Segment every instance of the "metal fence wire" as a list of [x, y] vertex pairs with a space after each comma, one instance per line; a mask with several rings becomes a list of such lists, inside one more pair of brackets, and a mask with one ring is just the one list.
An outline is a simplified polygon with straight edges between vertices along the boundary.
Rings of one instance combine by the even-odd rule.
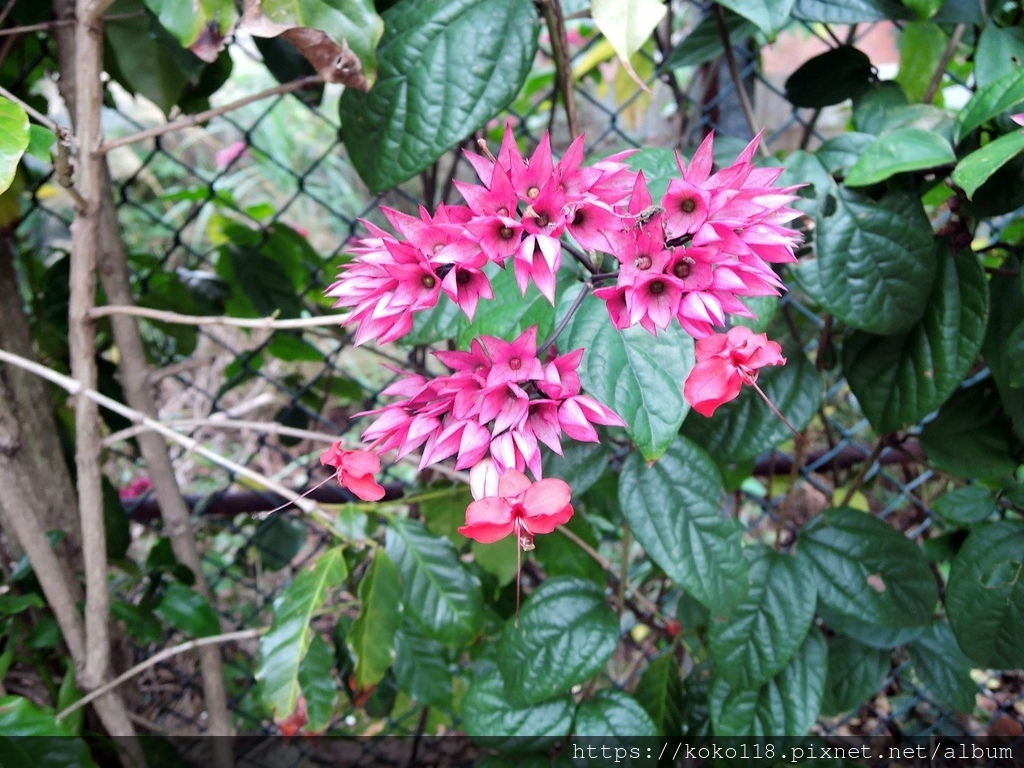
[[[220, 302], [243, 314], [272, 314], [284, 301], [292, 314], [330, 312], [324, 295], [350, 242], [362, 232], [360, 217], [383, 223], [381, 204], [412, 211], [418, 203], [436, 204], [446, 190], [421, 178], [383, 195], [371, 196], [358, 180], [339, 141], [338, 94], [329, 89], [318, 103], [290, 95], [278, 96], [215, 119], [208, 125], [113, 151], [109, 157], [120, 219], [131, 254], [139, 303], [197, 313]], [[355, 413], [372, 407], [393, 371], [418, 359], [398, 348], [354, 347], [342, 328], [274, 332], [218, 326], [186, 328], [143, 322], [151, 363], [156, 373], [161, 418], [187, 431], [212, 450], [299, 489], [321, 479], [317, 460], [327, 438], [359, 435]], [[194, 455], [179, 451], [174, 464], [190, 501], [210, 583], [225, 628], [268, 624], [273, 600], [328, 545], [329, 537], [292, 509], [265, 518], [252, 514], [280, 501]], [[821, 432], [804, 458], [778, 451], [759, 458], [755, 471], [763, 481], [797, 472], [787, 514], [812, 515], [827, 504], [826, 493], [859, 472], [866, 472], [863, 494], [872, 511], [914, 537], [928, 538], [933, 515], [929, 502], [940, 479], [918, 453], [894, 446], [875, 451], [877, 440], [842, 380], [832, 376], [821, 413]], [[613, 63], [583, 78], [576, 87], [581, 126], [594, 153], [644, 146], [692, 147], [708, 130], [749, 140], [728, 73], [718, 57], [662, 77], [661, 65], [683, 30], [639, 64], [654, 94], [624, 88]], [[976, 712], [953, 713], [916, 682], [905, 659], [895, 657], [884, 685], [870, 702], [844, 717], [819, 720], [817, 731], [832, 735], [977, 734], [1007, 729], [1019, 735], [1024, 716], [1021, 676], [1011, 673], [979, 674]], [[32, 201], [16, 232], [17, 247], [48, 274], [28, 298], [33, 315], [45, 310], [43, 295], [66, 271], [70, 206], [43, 169], [30, 178]], [[160, 732], [201, 733], [205, 718], [197, 663], [186, 655], [158, 664], [141, 678], [138, 717]], [[772, 150], [794, 147], [803, 136], [813, 146], [844, 116], [793, 111], [781, 101], [779, 84], [765, 75], [753, 45], [739, 45], [744, 82], [770, 124], [766, 139]], [[130, 444], [130, 424], [111, 437], [110, 473], [132, 515], [135, 553], [142, 557], [159, 535], [155, 502], [147, 489], [144, 467]], [[225, 647], [227, 678], [236, 728], [246, 734], [275, 733], [255, 695], [255, 643]], [[350, 706], [334, 723], [335, 730], [353, 734], [411, 734], [428, 727], [416, 706], [389, 706], [384, 695], [362, 707]], [[518, 99], [507, 115], [530, 150], [548, 127], [554, 97], [552, 84]], [[104, 119], [108, 134], [129, 133], [162, 120], [152, 107], [110, 85]], [[250, 40], [234, 45], [235, 75], [219, 97], [225, 101], [272, 84]], [[813, 356], [822, 321], [806, 299], [796, 290], [784, 298], [785, 313]], [[736, 511], [752, 529], [779, 514], [780, 498], [745, 490], [736, 495]], [[304, 235], [313, 248], [295, 247], [286, 268], [260, 251], [277, 246], [288, 229]], [[696, 3], [674, 3], [690, 30], [710, 11]], [[399, 464], [387, 470], [393, 494], [413, 479], [413, 468]], [[802, 27], [792, 38], [836, 44], [817, 27]], [[594, 34], [575, 45], [574, 64], [583, 62], [597, 41]], [[249, 296], [233, 295], [224, 277], [230, 265]], [[568, 145], [560, 111], [552, 126], [556, 148]], [[543, 38], [535, 72], [551, 71], [550, 54]], [[175, 637], [132, 649], [139, 661]], [[873, 29], [832, 30], [838, 38], [857, 40]], [[624, 654], [649, 652], [626, 635]], [[440, 161], [441, 177], [459, 159], [455, 151]], [[50, 43], [43, 39], [43, 55], [55, 58]]]

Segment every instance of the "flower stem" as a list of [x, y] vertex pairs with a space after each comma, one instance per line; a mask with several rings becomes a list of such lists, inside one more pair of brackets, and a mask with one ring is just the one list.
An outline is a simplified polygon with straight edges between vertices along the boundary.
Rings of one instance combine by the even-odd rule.
[[572, 304], [551, 335], [541, 346], [537, 352], [537, 357], [542, 358], [547, 351], [554, 343], [567, 326], [569, 322], [593, 288], [592, 282], [588, 281], [583, 284], [582, 289]]

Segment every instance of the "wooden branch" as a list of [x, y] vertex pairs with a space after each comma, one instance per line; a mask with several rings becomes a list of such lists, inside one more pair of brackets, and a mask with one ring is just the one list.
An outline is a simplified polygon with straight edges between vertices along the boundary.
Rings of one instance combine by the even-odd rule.
[[224, 105], [178, 119], [168, 123], [105, 142], [98, 149], [98, 153], [104, 154], [116, 148], [159, 136], [168, 133], [199, 125], [213, 118], [267, 98], [292, 92], [323, 82], [321, 75], [310, 75], [239, 99]]
[[93, 307], [89, 316], [94, 319], [111, 316], [126, 315], [173, 324], [196, 326], [227, 326], [239, 328], [267, 330], [291, 330], [308, 328], [340, 326], [345, 319], [344, 315], [327, 315], [304, 318], [279, 319], [275, 317], [253, 318], [241, 318], [226, 316], [203, 316], [191, 315], [130, 305], [116, 304]]
[[58, 722], [82, 708], [100, 696], [116, 688], [127, 681], [167, 659], [195, 649], [255, 638], [266, 632], [268, 628], [257, 628], [231, 632], [190, 640], [163, 650], [134, 666], [97, 689], [87, 694], [57, 714], [56, 718]]
[[[713, 6], [717, 22], [727, 64], [744, 116], [752, 135], [757, 136], [760, 132], [757, 125], [752, 106], [745, 89], [732, 45], [729, 31], [722, 6], [716, 2]], [[758, 142], [758, 148], [761, 155], [766, 158], [772, 156], [764, 141]]]

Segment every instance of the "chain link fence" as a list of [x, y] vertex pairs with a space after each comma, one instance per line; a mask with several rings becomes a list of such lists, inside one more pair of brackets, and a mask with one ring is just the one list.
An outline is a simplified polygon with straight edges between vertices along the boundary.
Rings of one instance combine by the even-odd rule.
[[[109, 154], [119, 210], [141, 304], [203, 314], [218, 301], [249, 315], [328, 313], [331, 305], [323, 297], [350, 241], [361, 233], [360, 217], [383, 224], [381, 204], [405, 210], [454, 198], [446, 177], [470, 171], [456, 150], [419, 180], [381, 196], [369, 195], [350, 166], [339, 138], [338, 94], [329, 88], [320, 101], [282, 95], [217, 118], [208, 124]], [[355, 413], [372, 408], [395, 367], [417, 366], [423, 350], [356, 348], [341, 327], [269, 332], [221, 325], [190, 328], [145, 321], [144, 327], [163, 419], [224, 456], [300, 490], [322, 479], [317, 457], [332, 438], [359, 436]], [[826, 371], [827, 391], [810, 447], [795, 454], [777, 450], [754, 465], [761, 490], [746, 485], [736, 496], [736, 512], [752, 529], [810, 517], [828, 505], [834, 491], [863, 479], [855, 501], [919, 541], [933, 536], [931, 503], [946, 487], [947, 479], [929, 468], [913, 441], [881, 447], [842, 380]], [[686, 2], [674, 4], [676, 32], [637, 64], [653, 93], [631, 86], [613, 62], [590, 63], [598, 38], [585, 24], [572, 25], [574, 65], [585, 72], [575, 87], [580, 122], [592, 154], [642, 146], [692, 147], [708, 130], [749, 140], [734, 86], [719, 56], [663, 73], [674, 44], [710, 15], [708, 9]], [[179, 483], [188, 495], [212, 588], [225, 629], [267, 625], [275, 596], [328, 545], [329, 537], [292, 509], [261, 517], [282, 499], [247, 487], [246, 482], [196, 456], [173, 448]], [[895, 658], [884, 686], [868, 704], [843, 717], [818, 721], [819, 733], [837, 735], [1019, 734], [1024, 720], [1024, 697], [1019, 674], [979, 673], [976, 711], [953, 713], [916, 682], [906, 659]], [[31, 179], [32, 204], [15, 233], [23, 258], [38, 265], [38, 274], [27, 281], [30, 307], [38, 318], [66, 272], [71, 207], [42, 170]], [[151, 668], [139, 681], [138, 719], [160, 732], [201, 733], [205, 720], [197, 660], [181, 655]], [[780, 82], [765, 72], [753, 43], [738, 42], [743, 82], [767, 126], [766, 141], [773, 151], [816, 143], [846, 119], [840, 107], [819, 114], [793, 112], [781, 98]], [[110, 472], [133, 519], [133, 544], [141, 558], [156, 540], [158, 512], [139, 456], [131, 448], [132, 425], [112, 425]], [[352, 706], [333, 725], [352, 735], [407, 734], [459, 727], [444, 714], [424, 720], [422, 707], [383, 693], [361, 707]], [[551, 60], [543, 37], [529, 92], [507, 114], [529, 149], [551, 123], [556, 148], [567, 146], [567, 130], [554, 96]], [[232, 712], [240, 733], [274, 733], [255, 696], [254, 641], [224, 648]], [[786, 294], [778, 318], [814, 359], [831, 351], [818, 346], [825, 324], [802, 293]], [[225, 102], [273, 84], [250, 40], [233, 45], [234, 75], [217, 98]], [[152, 107], [111, 86], [104, 118], [108, 135], [132, 132], [163, 120]], [[885, 38], [888, 28], [827, 30], [817, 26], [788, 31], [784, 44], [809, 51], [874, 34]], [[397, 497], [414, 476], [414, 468], [400, 463], [388, 469], [389, 492]], [[652, 647], [625, 634], [620, 654], [624, 667]], [[784, 497], [770, 491], [775, 476], [798, 478]], [[175, 638], [167, 637], [133, 651], [139, 660]], [[230, 295], [226, 270], [247, 289], [247, 296]], [[290, 247], [284, 266], [263, 249]], [[312, 247], [304, 248], [286, 233], [301, 233]], [[320, 501], [342, 500], [325, 485]], [[40, 57], [55, 57], [43, 38]]]

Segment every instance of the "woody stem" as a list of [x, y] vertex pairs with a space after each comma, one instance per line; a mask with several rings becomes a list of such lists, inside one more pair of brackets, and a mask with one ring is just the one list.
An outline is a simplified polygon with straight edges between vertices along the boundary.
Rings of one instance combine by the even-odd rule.
[[549, 348], [554, 344], [558, 337], [564, 330], [574, 315], [593, 288], [593, 283], [589, 281], [584, 283], [582, 289], [564, 316], [558, 324], [551, 335], [541, 346], [537, 352], [537, 357], [542, 358]]

